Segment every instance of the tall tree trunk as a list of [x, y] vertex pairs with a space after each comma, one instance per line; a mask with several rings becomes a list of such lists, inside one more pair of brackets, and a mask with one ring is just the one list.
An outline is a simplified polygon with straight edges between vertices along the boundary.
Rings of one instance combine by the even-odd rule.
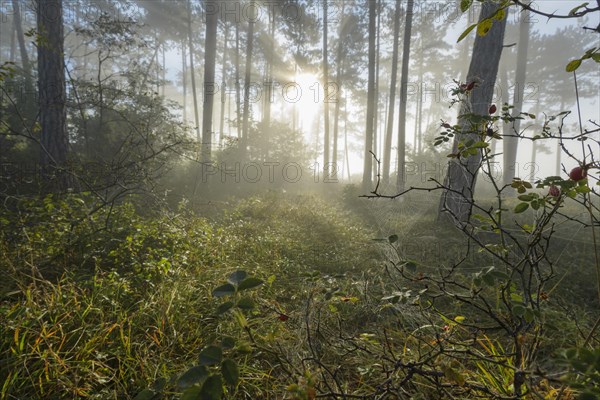
[[269, 20], [269, 48], [267, 49], [268, 53], [266, 69], [266, 81], [267, 83], [265, 101], [264, 105], [263, 124], [266, 134], [267, 152], [268, 150], [269, 136], [269, 129], [271, 122], [271, 112], [273, 97], [273, 68], [275, 49], [275, 11], [273, 7]]
[[329, 112], [329, 84], [328, 80], [329, 74], [328, 51], [328, 0], [323, 0], [323, 17], [322, 60], [323, 74], [324, 96], [324, 121], [323, 158], [324, 164], [323, 168], [324, 174], [324, 179], [328, 180], [330, 165], [330, 147]]
[[368, 72], [367, 106], [366, 119], [363, 174], [362, 187], [363, 191], [370, 192], [372, 183], [372, 157], [371, 153], [373, 144], [374, 104], [375, 100], [375, 72], [376, 42], [376, 8], [377, 4], [376, 0], [368, 0], [369, 9], [368, 10], [369, 19]]
[[338, 163], [338, 147], [339, 125], [341, 102], [341, 86], [343, 67], [343, 25], [345, 9], [344, 7], [345, 3], [343, 1], [339, 19], [338, 36], [338, 42], [336, 60], [336, 86], [337, 94], [335, 105], [334, 116], [333, 139], [332, 159], [332, 163], [336, 171], [340, 171], [344, 168], [338, 168], [337, 161]]
[[183, 119], [184, 123], [187, 123], [187, 74], [186, 51], [185, 39], [182, 43], [182, 75], [183, 97]]
[[[561, 157], [562, 153], [561, 142], [560, 140], [557, 140], [556, 148], [555, 169], [555, 174], [556, 176], [560, 176], [562, 171], [561, 170]], [[559, 112], [562, 112], [564, 109], [564, 99], [561, 98], [561, 100]]]
[[194, 113], [194, 118], [196, 134], [197, 141], [201, 143], [199, 114], [197, 97], [197, 93], [195, 77], [194, 58], [193, 34], [192, 29], [192, 19], [191, 0], [188, 0], [187, 9], [187, 13], [188, 21], [187, 19], [188, 29], [188, 42], [190, 61], [191, 88], [193, 97]]
[[[250, 106], [249, 102], [250, 98], [250, 90], [252, 66], [253, 38], [254, 40], [254, 19], [250, 17], [248, 28], [246, 52], [245, 78], [244, 87], [244, 96], [243, 119], [242, 142], [242, 150], [245, 154], [247, 148], [248, 140]], [[255, 0], [250, 0], [250, 8], [255, 10]]]
[[397, 71], [398, 57], [399, 35], [401, 8], [401, 0], [396, 0], [394, 19], [394, 33], [392, 55], [392, 67], [389, 92], [389, 101], [386, 133], [383, 154], [383, 174], [382, 181], [384, 185], [384, 189], [389, 183], [389, 179], [391, 162], [391, 152], [393, 131], [396, 89]]
[[221, 79], [221, 100], [220, 111], [219, 134], [219, 146], [221, 147], [223, 143], [224, 129], [225, 110], [226, 98], [226, 69], [228, 49], [228, 40], [229, 26], [227, 21], [223, 21], [224, 27], [224, 41], [222, 62]]
[[[519, 41], [517, 55], [517, 65], [515, 77], [515, 85], [513, 99], [513, 117], [518, 117], [522, 111], [526, 73], [527, 59], [529, 36], [529, 27], [530, 23], [529, 16], [529, 11], [523, 10], [521, 17], [519, 28]], [[504, 167], [503, 182], [505, 185], [511, 183], [514, 177], [518, 175], [516, 168], [516, 162], [519, 138], [515, 137], [520, 131], [520, 119], [516, 119], [513, 124], [513, 129], [508, 137], [503, 137], [503, 149]]]
[[201, 160], [205, 163], [209, 163], [211, 158], [212, 136], [212, 124], [213, 116], [214, 96], [216, 88], [215, 76], [216, 62], [216, 56], [218, 13], [218, 3], [214, 0], [208, 0], [206, 3], [206, 18], [204, 68], [204, 95], [203, 112], [202, 135]]
[[[488, 114], [488, 110], [493, 97], [493, 93], [503, 46], [503, 40], [506, 23], [506, 17], [500, 21], [495, 20], [489, 32], [484, 36], [476, 36], [466, 82], [476, 81], [479, 85], [472, 90], [468, 99], [462, 104], [458, 116], [470, 113], [483, 116]], [[464, 225], [470, 218], [477, 174], [479, 171], [482, 158], [482, 154], [480, 150], [477, 155], [466, 158], [452, 159], [449, 163], [445, 184], [449, 189], [443, 192], [440, 200], [439, 219], [446, 217], [460, 226]], [[465, 135], [456, 135], [453, 146], [453, 153], [457, 153], [458, 143], [470, 139], [479, 140], [480, 136], [478, 132], [472, 132], [469, 119], [462, 118], [458, 120]], [[492, 2], [483, 2], [479, 21], [489, 17], [494, 14], [497, 9], [497, 4]]]
[[34, 92], [32, 74], [32, 68], [26, 46], [24, 33], [22, 26], [22, 21], [20, 9], [19, 0], [13, 0], [12, 3], [14, 11], [13, 19], [15, 26], [17, 39], [19, 46], [21, 60], [21, 64], [25, 81], [25, 88], [27, 92], [26, 98], [34, 98]]
[[[379, 110], [379, 88], [380, 54], [380, 36], [381, 14], [381, 0], [377, 0], [377, 14], [376, 37], [376, 58], [375, 81], [375, 85], [374, 94], [375, 98], [374, 105], [373, 140], [373, 145], [374, 153], [377, 154], [378, 159], [380, 159], [381, 155], [378, 150], [378, 132]], [[378, 170], [380, 166], [376, 163], [373, 163], [373, 180], [377, 180]]]
[[15, 17], [13, 15], [13, 22], [11, 32], [10, 46], [9, 59], [10, 62], [14, 63], [16, 58], [16, 45], [17, 25], [17, 21]]
[[56, 172], [60, 173], [55, 185], [59, 189], [64, 189], [69, 186], [70, 179], [66, 173], [56, 169], [66, 166], [67, 158], [68, 139], [66, 121], [66, 86], [65, 79], [63, 15], [62, 0], [36, 0], [37, 18], [37, 31], [43, 39], [38, 47], [38, 79], [41, 137], [41, 163], [44, 175], [48, 178]]
[[242, 105], [241, 98], [240, 71], [240, 40], [239, 23], [235, 23], [235, 43], [236, 47], [235, 58], [235, 84], [236, 106], [236, 120], [237, 136], [241, 141], [242, 133], [242, 114], [241, 109]]
[[423, 80], [423, 39], [421, 33], [419, 43], [420, 46], [418, 68], [418, 82], [416, 111], [415, 118], [415, 122], [413, 142], [413, 158], [418, 154], [418, 141], [420, 140], [421, 132], [422, 115], [423, 101], [423, 89], [424, 85]]
[[347, 103], [347, 99], [344, 99], [344, 152], [344, 156], [346, 164], [346, 169], [347, 173], [348, 181], [351, 182], [351, 174], [349, 161], [348, 142], [348, 118]]
[[404, 191], [405, 185], [406, 131], [407, 92], [409, 59], [410, 55], [410, 45], [414, 0], [408, 0], [407, 6], [405, 27], [404, 31], [403, 46], [400, 95], [399, 125], [398, 128], [398, 153], [397, 176], [397, 192]]
[[[510, 104], [510, 98], [507, 69], [505, 65], [500, 67], [501, 92], [502, 90], [501, 98], [503, 104]], [[506, 140], [511, 133], [511, 126], [506, 123], [502, 125], [502, 133], [505, 138], [502, 140]], [[494, 148], [492, 151], [493, 155], [495, 152], [495, 147], [498, 143], [498, 140], [493, 140], [493, 144]], [[506, 166], [504, 164], [503, 168], [506, 170]], [[504, 143], [501, 144], [504, 146]]]

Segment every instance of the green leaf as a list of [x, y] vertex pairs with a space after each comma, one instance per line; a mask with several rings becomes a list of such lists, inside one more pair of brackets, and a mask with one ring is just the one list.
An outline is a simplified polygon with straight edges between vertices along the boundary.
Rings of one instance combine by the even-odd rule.
[[218, 306], [217, 310], [217, 314], [223, 314], [233, 307], [234, 306], [234, 302], [232, 301], [228, 301]]
[[208, 377], [208, 370], [203, 366], [196, 366], [191, 368], [187, 371], [178, 379], [177, 384], [180, 388], [184, 389], [204, 380]]
[[514, 305], [512, 311], [515, 316], [520, 317], [524, 316], [526, 311], [525, 307], [524, 307], [521, 305]]
[[515, 206], [514, 213], [521, 213], [525, 211], [529, 208], [529, 204], [524, 202], [523, 203], [519, 203], [516, 207]]
[[416, 263], [412, 261], [409, 261], [404, 264], [404, 269], [405, 267], [408, 271], [412, 273], [416, 272], [417, 266], [417, 264]]
[[529, 308], [526, 308], [525, 310], [524, 317], [525, 321], [529, 323], [533, 321], [534, 319], [534, 315], [533, 311]]
[[596, 53], [591, 56], [591, 57], [595, 62], [600, 63], [600, 53]]
[[489, 147], [489, 144], [487, 142], [481, 141], [476, 141], [472, 146], [472, 147], [477, 148], [485, 148]]
[[538, 210], [540, 206], [539, 201], [535, 200], [531, 202], [531, 206], [533, 210]]
[[143, 390], [134, 397], [134, 400], [149, 400], [153, 399], [156, 394], [154, 391], [148, 388], [147, 388]]
[[532, 188], [532, 184], [531, 183], [527, 181], [524, 181], [522, 182], [524, 187], [528, 189], [531, 189]]
[[394, 243], [398, 241], [398, 235], [394, 234], [388, 237], [389, 243], [393, 244]]
[[524, 195], [520, 195], [519, 194], [518, 199], [525, 202], [529, 202], [533, 200], [534, 197], [532, 195], [528, 194]]
[[221, 400], [223, 393], [223, 386], [222, 380], [220, 375], [211, 375], [204, 383], [201, 390], [200, 395], [201, 395], [200, 400]]
[[253, 277], [249, 277], [251, 278], [247, 278], [241, 282], [238, 286], [238, 290], [245, 290], [253, 288], [263, 284], [263, 280]]
[[574, 16], [581, 8], [585, 8], [589, 3], [590, 2], [586, 2], [582, 4], [577, 6], [570, 10], [568, 15], [570, 16]]
[[235, 345], [235, 339], [232, 337], [228, 336], [224, 336], [221, 341], [221, 343], [222, 347], [226, 349], [230, 349], [234, 347]]
[[238, 285], [241, 282], [247, 277], [247, 273], [242, 270], [238, 270], [234, 272], [228, 277], [228, 282], [234, 285]]
[[463, 40], [477, 25], [478, 24], [473, 24], [467, 28], [459, 37], [457, 40], [457, 43]]
[[221, 366], [221, 371], [224, 379], [227, 384], [234, 386], [238, 383], [239, 379], [239, 370], [237, 364], [233, 360], [229, 359], [225, 359]]
[[489, 18], [487, 18], [483, 20], [477, 25], [477, 34], [480, 36], [485, 36], [493, 26], [493, 20]]
[[456, 316], [454, 319], [454, 321], [458, 323], [462, 323], [465, 319], [465, 317], [463, 316]]
[[192, 386], [183, 392], [182, 397], [181, 395], [180, 400], [196, 400], [200, 399], [200, 397], [201, 387], [197, 386]]
[[202, 366], [206, 366], [215, 365], [220, 363], [222, 359], [222, 349], [218, 346], [210, 345], [201, 351], [199, 357], [199, 364]]
[[214, 297], [223, 297], [225, 296], [234, 294], [236, 289], [235, 288], [232, 284], [228, 283], [223, 285], [222, 285], [214, 289], [212, 293]]
[[472, 3], [472, 0], [461, 0], [460, 5], [461, 12], [466, 12], [470, 7]]
[[582, 61], [580, 59], [576, 59], [569, 62], [566, 67], [566, 71], [568, 72], [572, 72], [578, 69], [581, 64]]
[[252, 299], [247, 297], [240, 299], [237, 304], [237, 307], [241, 309], [249, 310], [254, 308], [254, 303]]
[[489, 286], [494, 286], [495, 282], [495, 279], [493, 275], [488, 273], [483, 275], [482, 274], [481, 278], [485, 284], [486, 284]]
[[506, 16], [506, 9], [502, 8], [501, 8], [497, 10], [493, 17], [495, 19], [499, 21], [502, 21]]

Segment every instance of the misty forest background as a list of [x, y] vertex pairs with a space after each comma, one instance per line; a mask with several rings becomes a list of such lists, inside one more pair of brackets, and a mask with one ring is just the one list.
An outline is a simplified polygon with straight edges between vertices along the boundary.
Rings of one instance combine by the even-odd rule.
[[189, 0], [9, 0], [0, 4], [0, 399], [464, 399], [600, 399], [600, 160], [600, 2], [580, 2], [357, 0], [205, 1]]

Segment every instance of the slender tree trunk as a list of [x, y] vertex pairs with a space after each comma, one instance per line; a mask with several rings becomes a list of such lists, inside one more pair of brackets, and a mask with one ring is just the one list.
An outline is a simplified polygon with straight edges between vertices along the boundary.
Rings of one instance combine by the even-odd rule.
[[415, 124], [413, 142], [413, 158], [418, 154], [418, 145], [417, 143], [420, 138], [421, 132], [422, 113], [423, 101], [423, 89], [424, 85], [423, 80], [423, 41], [421, 33], [419, 42], [420, 46], [419, 56], [419, 60], [418, 79], [417, 99], [415, 119]]
[[330, 144], [329, 109], [329, 84], [328, 80], [329, 76], [328, 49], [328, 0], [323, 0], [323, 31], [322, 60], [323, 74], [324, 96], [324, 121], [323, 158], [324, 164], [323, 168], [324, 174], [324, 179], [328, 179], [330, 166]]
[[[510, 104], [510, 97], [507, 70], [505, 64], [500, 67], [501, 94], [502, 104]], [[502, 134], [504, 137], [504, 141], [511, 133], [511, 125], [504, 123], [502, 126]], [[496, 147], [498, 143], [498, 140], [493, 140], [492, 143], [493, 148], [492, 150], [492, 154], [495, 154]], [[503, 167], [506, 171], [506, 167], [504, 164]], [[504, 180], [504, 173], [503, 178]], [[504, 143], [501, 144], [504, 145]]]
[[228, 40], [229, 26], [226, 21], [223, 21], [224, 25], [224, 41], [222, 62], [221, 79], [221, 100], [220, 111], [219, 134], [219, 147], [222, 147], [223, 141], [224, 131], [224, 127], [226, 96], [226, 69], [228, 49]]
[[376, 0], [368, 0], [369, 10], [368, 9], [369, 21], [368, 71], [367, 107], [366, 118], [366, 130], [364, 152], [364, 161], [362, 187], [364, 192], [371, 192], [372, 180], [372, 157], [371, 152], [373, 148], [373, 132], [375, 101], [375, 80], [376, 36], [376, 8], [377, 4]]
[[240, 38], [239, 23], [235, 23], [235, 45], [236, 49], [235, 54], [235, 84], [236, 106], [236, 120], [237, 136], [239, 140], [241, 140], [242, 134], [242, 112], [241, 89], [240, 66]]
[[385, 189], [389, 183], [389, 179], [391, 162], [391, 152], [393, 131], [396, 89], [397, 71], [398, 57], [399, 35], [401, 8], [401, 0], [396, 0], [394, 19], [394, 33], [392, 55], [392, 66], [389, 93], [389, 101], [386, 132], [383, 156], [383, 175], [382, 180]]
[[14, 11], [13, 20], [15, 24], [16, 35], [19, 46], [21, 60], [21, 64], [25, 80], [26, 98], [33, 98], [34, 94], [32, 75], [32, 68], [26, 46], [22, 25], [22, 21], [20, 9], [19, 0], [13, 0], [12, 3]]
[[17, 21], [13, 14], [13, 21], [11, 33], [9, 58], [10, 62], [14, 63], [16, 58], [16, 47], [17, 25]]
[[[517, 55], [517, 65], [515, 77], [515, 85], [513, 99], [513, 117], [519, 116], [522, 111], [526, 73], [529, 33], [529, 12], [523, 9], [519, 27], [519, 41]], [[520, 119], [516, 119], [513, 124], [513, 129], [510, 136], [503, 138], [503, 152], [505, 172], [503, 176], [504, 184], [510, 184], [518, 174], [516, 170], [516, 162], [519, 140], [516, 136], [520, 130]]]
[[191, 87], [193, 99], [194, 111], [194, 118], [196, 134], [197, 141], [201, 143], [199, 114], [198, 105], [196, 83], [195, 79], [194, 56], [193, 36], [192, 25], [192, 21], [191, 0], [188, 0], [187, 10], [188, 22], [187, 20], [188, 28], [188, 42], [190, 61], [190, 65]]
[[161, 94], [163, 98], [165, 97], [166, 83], [166, 61], [164, 44], [163, 43], [162, 50], [162, 89]]
[[[489, 32], [484, 36], [476, 36], [473, 48], [473, 52], [466, 81], [470, 82], [475, 81], [479, 84], [471, 91], [470, 96], [462, 105], [458, 115], [464, 115], [469, 113], [482, 116], [487, 115], [491, 103], [503, 45], [503, 40], [506, 23], [506, 17], [500, 21], [495, 20]], [[447, 217], [458, 225], [463, 226], [470, 218], [477, 174], [479, 171], [482, 158], [482, 154], [480, 150], [477, 155], [458, 159], [451, 159], [444, 185], [450, 189], [443, 192], [440, 202], [439, 219]], [[480, 132], [472, 132], [471, 124], [468, 119], [462, 118], [458, 120], [464, 134], [455, 137], [453, 148], [453, 153], [457, 153], [458, 143], [469, 139], [480, 140]], [[492, 2], [483, 2], [479, 21], [489, 17], [494, 14], [497, 9], [497, 4]]]
[[[269, 144], [269, 129], [271, 122], [271, 112], [273, 97], [273, 68], [275, 49], [275, 13], [273, 8], [269, 20], [269, 37], [270, 45], [268, 49], [267, 48], [268, 54], [266, 69], [266, 84], [267, 82], [265, 101], [264, 106], [263, 125], [266, 130], [266, 143]], [[267, 144], [267, 152], [269, 147]]]
[[398, 132], [398, 154], [397, 177], [397, 192], [405, 191], [405, 173], [406, 143], [406, 127], [407, 95], [408, 71], [410, 52], [410, 45], [414, 0], [408, 0], [407, 6], [405, 30], [404, 29], [402, 64], [401, 76], [400, 99], [399, 121]]
[[[381, 0], [377, 0], [377, 15], [376, 38], [376, 58], [375, 81], [375, 85], [374, 94], [375, 98], [374, 105], [373, 140], [373, 146], [374, 152], [379, 160], [381, 160], [381, 155], [378, 150], [378, 132], [379, 110], [379, 85], [380, 63], [380, 37], [381, 15]], [[373, 180], [376, 182], [378, 170], [380, 166], [376, 163], [373, 163]]]
[[182, 75], [183, 97], [183, 119], [184, 123], [187, 123], [187, 74], [186, 51], [186, 46], [185, 41], [182, 41]]
[[202, 137], [201, 158], [202, 162], [207, 163], [211, 161], [212, 135], [212, 128], [214, 101], [214, 96], [216, 88], [215, 76], [216, 64], [216, 57], [218, 14], [218, 3], [214, 0], [208, 0], [206, 3], [206, 10], [205, 53], [204, 58], [205, 62], [204, 73], [204, 97], [203, 112]]
[[344, 116], [345, 114], [344, 123], [344, 156], [346, 164], [346, 169], [347, 173], [348, 181], [351, 182], [351, 174], [349, 161], [348, 142], [348, 118], [347, 103], [347, 99], [344, 99]]
[[[555, 174], [556, 176], [560, 176], [562, 171], [561, 170], [561, 157], [562, 153], [561, 142], [560, 140], [557, 140], [556, 149], [556, 159]], [[559, 112], [562, 112], [564, 109], [564, 101], [561, 97], [561, 100]]]
[[38, 79], [41, 137], [41, 163], [44, 175], [49, 178], [58, 172], [58, 178], [55, 182], [58, 189], [66, 189], [70, 182], [69, 176], [64, 172], [61, 173], [58, 169], [66, 166], [67, 159], [68, 139], [66, 121], [66, 86], [64, 72], [65, 68], [64, 57], [64, 37], [62, 0], [36, 0], [37, 18], [37, 30], [43, 40], [38, 47]]
[[[248, 28], [246, 52], [245, 78], [244, 89], [243, 125], [242, 138], [242, 150], [245, 154], [247, 148], [248, 140], [250, 106], [249, 102], [252, 66], [253, 40], [254, 40], [254, 19], [250, 17]], [[255, 9], [255, 0], [250, 0], [250, 8]]]
[[336, 86], [337, 94], [335, 102], [334, 118], [333, 137], [332, 163], [336, 171], [340, 171], [344, 168], [338, 168], [338, 147], [339, 125], [341, 102], [341, 87], [343, 67], [343, 30], [342, 30], [344, 18], [344, 2], [342, 2], [338, 31], [338, 41], [336, 61]]

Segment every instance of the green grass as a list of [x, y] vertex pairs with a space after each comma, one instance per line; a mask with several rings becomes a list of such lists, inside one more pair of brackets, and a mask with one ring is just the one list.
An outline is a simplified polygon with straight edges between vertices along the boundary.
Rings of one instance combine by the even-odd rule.
[[[371, 240], [382, 233], [365, 227], [365, 214], [341, 209], [312, 196], [285, 196], [273, 194], [244, 200], [210, 220], [187, 212], [185, 206], [173, 213], [143, 215], [129, 204], [85, 216], [92, 206], [87, 198], [48, 198], [19, 204], [0, 215], [0, 268], [7, 273], [1, 285], [0, 362], [0, 399], [132, 399], [145, 388], [154, 387], [160, 398], [179, 398], [181, 392], [176, 379], [196, 362], [201, 349], [230, 337], [236, 345], [225, 350], [225, 356], [234, 359], [240, 370], [239, 384], [223, 387], [227, 398], [254, 399], [311, 398], [316, 393], [349, 393], [368, 396], [406, 378], [406, 370], [396, 366], [414, 361], [417, 353], [430, 350], [443, 336], [446, 322], [435, 313], [419, 311], [411, 302], [394, 304], [381, 299], [404, 284], [386, 275], [382, 267], [384, 257], [378, 243]], [[213, 297], [212, 290], [225, 282], [231, 272], [241, 269], [266, 282], [247, 296], [255, 305], [254, 309], [218, 315], [215, 310], [225, 300]], [[507, 369], [487, 362], [459, 366], [468, 380], [493, 387], [506, 394], [510, 377]], [[407, 224], [398, 218], [398, 235], [405, 240], [423, 236], [436, 227], [430, 215], [424, 215], [419, 222]], [[433, 398], [441, 396], [429, 378], [416, 376], [403, 387], [416, 398]], [[577, 339], [577, 328], [556, 309], [548, 317], [555, 321], [557, 337]], [[491, 339], [476, 351], [510, 361], [509, 348], [499, 340]], [[451, 360], [443, 357], [436, 361], [450, 383], [457, 384]], [[470, 334], [455, 328], [452, 338], [465, 341]], [[550, 336], [541, 354], [552, 357], [552, 342]], [[445, 310], [464, 313], [448, 302]], [[545, 382], [547, 394], [557, 387]], [[440, 229], [429, 237], [446, 232]]]

